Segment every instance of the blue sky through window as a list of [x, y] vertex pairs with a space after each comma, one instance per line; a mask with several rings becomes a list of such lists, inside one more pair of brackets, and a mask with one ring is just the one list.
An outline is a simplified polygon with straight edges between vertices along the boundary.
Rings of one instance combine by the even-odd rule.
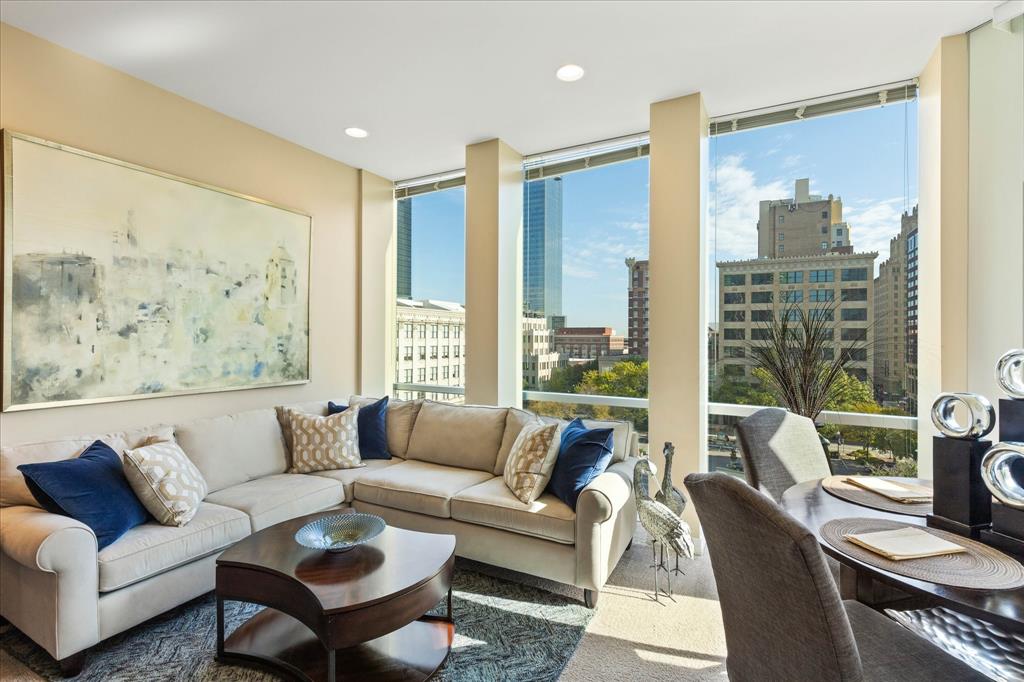
[[[759, 200], [792, 197], [795, 178], [808, 177], [813, 194], [841, 196], [856, 251], [879, 251], [878, 264], [888, 256], [889, 239], [898, 233], [903, 209], [917, 204], [917, 105], [915, 101], [714, 137], [710, 140], [709, 163], [711, 170], [707, 226], [709, 242], [709, 296], [715, 301], [716, 261], [756, 257], [756, 226]], [[613, 326], [620, 335], [626, 332], [627, 274], [625, 257], [648, 258], [648, 217], [649, 163], [645, 158], [563, 176], [563, 310], [570, 326]], [[463, 302], [465, 289], [464, 188], [417, 196], [413, 199], [412, 296]], [[909, 155], [909, 188], [905, 188], [905, 150]]]

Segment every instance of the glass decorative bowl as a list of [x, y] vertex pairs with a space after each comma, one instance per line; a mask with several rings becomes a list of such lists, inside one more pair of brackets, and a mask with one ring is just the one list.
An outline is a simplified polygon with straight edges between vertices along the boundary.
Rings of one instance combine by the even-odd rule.
[[297, 543], [307, 548], [332, 552], [345, 552], [378, 536], [386, 527], [384, 520], [379, 516], [361, 513], [349, 513], [319, 518], [301, 527], [294, 536]]

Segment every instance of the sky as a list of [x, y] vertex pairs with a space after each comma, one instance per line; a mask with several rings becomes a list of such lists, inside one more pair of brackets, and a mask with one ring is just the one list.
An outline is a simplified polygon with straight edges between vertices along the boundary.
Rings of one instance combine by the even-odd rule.
[[[903, 209], [917, 204], [917, 101], [712, 137], [709, 146], [708, 243], [709, 302], [717, 301], [715, 261], [756, 258], [756, 226], [759, 200], [791, 198], [796, 178], [810, 178], [811, 194], [840, 195], [856, 251], [879, 251], [876, 267], [887, 258], [890, 238], [898, 233]], [[648, 219], [649, 164], [646, 158], [564, 175], [563, 182], [563, 309], [569, 326], [612, 326], [620, 335], [626, 332], [627, 280], [626, 257], [648, 258]], [[414, 298], [434, 298], [460, 302], [464, 300], [464, 188], [413, 197], [412, 291]], [[905, 167], [909, 175], [909, 187], [905, 181]]]

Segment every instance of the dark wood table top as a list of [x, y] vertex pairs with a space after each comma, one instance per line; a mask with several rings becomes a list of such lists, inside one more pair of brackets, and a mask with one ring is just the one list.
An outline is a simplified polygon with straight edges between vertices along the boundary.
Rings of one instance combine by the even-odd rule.
[[324, 614], [340, 613], [373, 605], [415, 590], [439, 574], [451, 562], [457, 541], [453, 535], [422, 533], [388, 526], [378, 537], [347, 552], [335, 553], [309, 549], [298, 544], [294, 538], [295, 532], [308, 522], [326, 514], [319, 512], [281, 523], [259, 531], [235, 544], [218, 557], [217, 565], [261, 571], [301, 583], [318, 601]]
[[[825, 553], [845, 565], [867, 574], [879, 581], [893, 586], [909, 593], [930, 597], [954, 609], [1015, 631], [1024, 631], [1024, 588], [1005, 590], [982, 590], [953, 587], [910, 578], [890, 572], [860, 561], [841, 552], [822, 539], [819, 528], [828, 521], [839, 518], [863, 517], [889, 519], [910, 525], [925, 526], [927, 519], [883, 511], [859, 505], [833, 496], [822, 488], [819, 479], [795, 485], [782, 494], [781, 506], [814, 533]], [[930, 482], [919, 479], [904, 478], [899, 480], [928, 485]]]

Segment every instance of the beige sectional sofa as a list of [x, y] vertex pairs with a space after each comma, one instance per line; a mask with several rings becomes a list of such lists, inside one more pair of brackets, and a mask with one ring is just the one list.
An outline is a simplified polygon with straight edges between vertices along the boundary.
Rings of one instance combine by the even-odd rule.
[[[594, 422], [614, 429], [614, 463], [582, 492], [575, 512], [549, 493], [528, 506], [518, 501], [505, 486], [500, 473], [517, 434], [533, 415], [516, 409], [450, 405], [422, 401], [393, 402], [386, 419], [392, 460], [367, 460], [364, 468], [303, 474], [287, 474], [290, 433], [281, 408], [255, 410], [175, 425], [0, 447], [0, 614], [61, 661], [75, 661], [82, 650], [214, 588], [215, 557], [228, 546], [253, 532], [297, 516], [344, 505], [382, 516], [391, 526], [456, 535], [458, 555], [583, 588], [590, 606], [631, 540], [637, 517], [630, 483], [637, 447], [632, 427], [626, 422]], [[39, 509], [16, 468], [19, 464], [73, 458], [98, 438], [120, 452], [153, 438], [167, 439], [173, 436], [204, 476], [210, 490], [193, 520], [180, 529], [151, 522], [135, 528], [98, 553], [94, 533], [83, 523]], [[287, 406], [304, 412], [326, 414], [326, 401]]]

